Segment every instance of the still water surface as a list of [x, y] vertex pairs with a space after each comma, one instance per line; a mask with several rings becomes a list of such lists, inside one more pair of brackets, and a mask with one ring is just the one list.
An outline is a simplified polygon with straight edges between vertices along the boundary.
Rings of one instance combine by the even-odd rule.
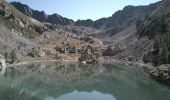
[[110, 64], [83, 65], [75, 64], [53, 63], [43, 64], [45, 63], [39, 63], [35, 64], [32, 64], [20, 66], [16, 66], [15, 68], [10, 68], [6, 69], [6, 72], [0, 75], [0, 100], [170, 100], [170, 91], [169, 87], [160, 84], [151, 79], [148, 74], [144, 72], [142, 68], [133, 66], [127, 66], [119, 64], [118, 65]]

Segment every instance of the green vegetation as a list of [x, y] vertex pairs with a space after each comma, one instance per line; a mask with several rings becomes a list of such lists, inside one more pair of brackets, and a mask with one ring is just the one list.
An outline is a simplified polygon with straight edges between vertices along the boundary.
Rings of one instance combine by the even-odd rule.
[[163, 13], [162, 15], [158, 17], [153, 19], [152, 21], [147, 23], [146, 21], [145, 24], [143, 31], [146, 35], [147, 32], [147, 35], [149, 38], [154, 40], [154, 50], [149, 52], [148, 53], [144, 55], [143, 60], [143, 61], [147, 63], [150, 62], [151, 62], [156, 66], [163, 64], [170, 64], [170, 36], [168, 18], [165, 17], [167, 16]]
[[88, 45], [84, 52], [83, 52], [79, 58], [79, 61], [83, 61], [92, 62], [99, 62], [100, 55], [97, 49], [93, 48], [89, 45]]
[[17, 63], [21, 60], [20, 59], [17, 54], [15, 50], [10, 51], [12, 52], [5, 52], [4, 56], [7, 63], [11, 64], [15, 63]]
[[155, 46], [154, 44], [155, 51], [157, 51], [159, 57], [158, 61], [159, 59], [159, 64], [170, 64], [170, 33], [168, 32], [166, 33], [165, 33], [161, 35], [157, 35], [155, 38]]
[[111, 45], [110, 44], [104, 52], [103, 55], [106, 56], [114, 56], [114, 52]]
[[121, 49], [121, 45], [122, 44], [118, 43], [114, 45], [114, 50], [110, 44], [107, 48], [103, 53], [103, 56], [110, 56], [110, 57], [115, 55], [123, 51], [122, 47]]

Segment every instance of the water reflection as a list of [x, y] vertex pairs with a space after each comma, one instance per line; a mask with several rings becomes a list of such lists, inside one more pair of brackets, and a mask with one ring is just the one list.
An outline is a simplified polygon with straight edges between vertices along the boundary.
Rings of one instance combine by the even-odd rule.
[[[91, 96], [88, 100], [104, 100], [102, 98], [109, 98], [106, 100], [165, 100], [170, 100], [170, 90], [166, 87], [157, 83], [149, 78], [148, 74], [147, 74], [140, 68], [132, 67], [119, 64], [115, 65], [111, 64], [106, 64], [84, 65], [75, 64], [53, 63], [38, 63], [34, 64], [31, 64], [23, 66], [18, 66], [14, 68], [8, 68], [5, 74], [0, 76], [0, 100], [58, 100], [71, 100], [68, 98], [76, 98], [73, 100], [86, 100], [87, 95]], [[96, 98], [101, 97], [98, 99]]]
[[[71, 100], [69, 99], [74, 100], [115, 100], [117, 99], [112, 96], [113, 95], [107, 94], [103, 94], [96, 91], [90, 92], [83, 92], [76, 91], [69, 93], [64, 95], [64, 96], [59, 97], [57, 100]], [[56, 99], [51, 97], [47, 97], [47, 98], [44, 99], [46, 100], [56, 100]]]
[[0, 64], [0, 75], [3, 75], [5, 72], [7, 67], [5, 66], [1, 66]]

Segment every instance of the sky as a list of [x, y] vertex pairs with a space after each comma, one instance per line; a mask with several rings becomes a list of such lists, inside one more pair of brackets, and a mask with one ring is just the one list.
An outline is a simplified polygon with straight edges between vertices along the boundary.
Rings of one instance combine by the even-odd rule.
[[159, 1], [161, 0], [5, 0], [10, 2], [13, 1], [18, 1], [24, 4], [26, 4], [30, 7], [36, 10], [44, 11], [48, 14], [58, 13], [64, 17], [66, 17], [75, 20], [75, 21], [79, 19], [83, 20], [88, 19], [96, 20], [100, 18], [107, 17], [111, 16], [115, 12], [124, 8], [125, 6], [130, 5], [138, 6], [139, 5], [147, 5], [151, 3], [154, 3]]

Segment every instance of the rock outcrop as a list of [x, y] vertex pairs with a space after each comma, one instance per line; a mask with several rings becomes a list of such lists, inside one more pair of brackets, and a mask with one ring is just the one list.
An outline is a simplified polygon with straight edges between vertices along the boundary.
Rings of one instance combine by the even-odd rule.
[[160, 82], [170, 85], [170, 65], [168, 64], [163, 64], [165, 65], [161, 65], [157, 68], [156, 68], [150, 72], [150, 75], [155, 79]]
[[51, 14], [53, 15], [48, 15], [48, 17], [46, 21], [47, 22], [54, 24], [65, 25], [69, 25], [74, 23], [74, 21], [70, 19], [62, 17], [61, 15], [55, 14]]
[[90, 19], [86, 19], [88, 20], [79, 20], [75, 22], [75, 25], [78, 26], [93, 27], [94, 27], [94, 21]]

